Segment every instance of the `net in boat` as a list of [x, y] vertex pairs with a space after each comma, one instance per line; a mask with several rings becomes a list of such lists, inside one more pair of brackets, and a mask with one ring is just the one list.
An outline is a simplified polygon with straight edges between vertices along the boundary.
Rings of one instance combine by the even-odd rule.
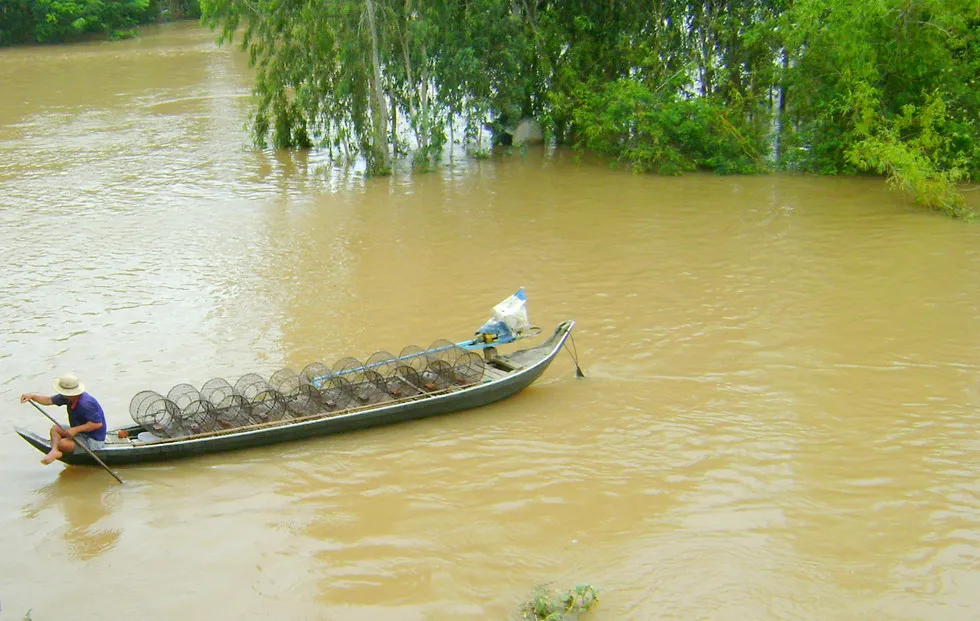
[[330, 368], [320, 361], [308, 364], [300, 374], [301, 378], [318, 392], [316, 398], [320, 407], [326, 412], [341, 410], [347, 407], [353, 397], [350, 385], [347, 379], [335, 376]]
[[316, 388], [306, 379], [292, 369], [287, 368], [278, 371], [271, 376], [269, 384], [285, 398], [287, 413], [294, 417], [301, 417], [315, 414], [320, 411], [319, 394]]
[[360, 407], [378, 404], [393, 398], [382, 389], [383, 378], [366, 364], [354, 358], [348, 357], [340, 360], [332, 367], [332, 376], [345, 380], [350, 388], [351, 402], [350, 407]]
[[454, 380], [460, 385], [467, 385], [479, 382], [483, 377], [485, 373], [485, 363], [483, 357], [473, 352], [465, 352], [457, 358], [453, 365]]
[[377, 373], [383, 377], [388, 376], [399, 364], [398, 358], [386, 351], [380, 351], [371, 355], [367, 360], [365, 364], [366, 368]]
[[426, 351], [425, 355], [429, 364], [435, 361], [442, 361], [452, 365], [466, 350], [456, 344], [446, 340], [437, 340], [432, 343]]
[[156, 392], [147, 390], [137, 393], [130, 402], [130, 412], [134, 422], [156, 435], [162, 437], [174, 437], [180, 434], [178, 423], [180, 416], [180, 410], [173, 402]]
[[203, 398], [199, 390], [192, 385], [184, 383], [176, 385], [168, 392], [167, 399], [173, 402], [181, 412], [177, 422], [177, 430], [184, 435], [191, 435], [214, 431], [217, 427], [217, 411], [211, 402]]
[[405, 347], [397, 357], [387, 351], [377, 351], [363, 362], [351, 357], [339, 359], [332, 367], [320, 362], [310, 363], [299, 372], [286, 368], [278, 370], [267, 379], [256, 373], [245, 374], [233, 383], [223, 378], [214, 378], [204, 383], [200, 390], [188, 383], [176, 384], [165, 396], [153, 391], [141, 391], [130, 402], [130, 412], [134, 422], [158, 436], [172, 438], [238, 429], [253, 425], [272, 424], [297, 418], [336, 415], [397, 400], [416, 398], [435, 391], [447, 390], [480, 382], [485, 372], [485, 363], [481, 356], [449, 341], [438, 340], [425, 349], [415, 346]]
[[361, 371], [362, 380], [357, 384], [353, 386], [353, 392], [355, 399], [355, 405], [364, 406], [380, 404], [395, 399], [386, 389], [384, 378], [376, 371], [372, 369], [366, 368]]
[[250, 404], [250, 420], [257, 424], [281, 420], [287, 416], [288, 411], [285, 397], [271, 386], [261, 375], [250, 373], [241, 377], [235, 384], [236, 391]]
[[429, 363], [426, 369], [421, 375], [423, 389], [429, 392], [446, 390], [454, 385], [454, 381], [453, 366], [448, 362], [441, 360], [434, 360]]
[[353, 400], [353, 390], [349, 383], [344, 378], [334, 377], [330, 377], [322, 380], [319, 384], [320, 399], [325, 412], [330, 412], [339, 411], [347, 409], [351, 404]]
[[391, 370], [385, 380], [386, 391], [396, 398], [400, 398], [419, 395], [425, 392], [421, 376], [415, 367], [410, 366], [407, 364], [401, 364]]
[[423, 372], [427, 365], [426, 350], [414, 345], [410, 345], [402, 349], [399, 355], [399, 359], [401, 364], [409, 366], [419, 373]]
[[202, 398], [210, 402], [215, 407], [216, 425], [218, 429], [231, 429], [248, 425], [251, 421], [251, 408], [249, 402], [241, 395], [235, 389], [228, 381], [222, 378], [215, 378], [205, 383], [200, 391]]
[[[298, 373], [287, 368], [275, 372], [267, 379], [257, 373], [247, 373], [233, 383], [223, 378], [210, 379], [199, 390], [189, 384], [177, 384], [165, 396], [148, 390], [136, 394], [130, 404], [130, 415], [138, 425], [158, 436], [171, 438], [290, 421], [296, 418], [339, 415], [401, 399], [421, 398], [433, 392], [458, 389], [481, 382], [485, 375], [485, 361], [479, 354], [448, 340], [437, 340], [425, 349], [412, 345], [403, 348], [397, 357], [385, 350], [376, 352], [363, 363], [354, 358], [342, 358], [332, 366], [319, 362], [310, 363]], [[511, 342], [536, 330], [528, 321], [525, 292], [522, 288], [493, 308], [492, 316], [476, 333], [476, 339], [464, 344], [469, 347]]]
[[319, 361], [308, 364], [300, 373], [304, 381], [313, 385], [318, 388], [321, 384], [332, 376], [330, 368], [322, 362]]
[[337, 361], [332, 368], [332, 375], [346, 380], [349, 384], [353, 385], [360, 384], [364, 378], [363, 372], [365, 366], [358, 360], [351, 357], [346, 357]]

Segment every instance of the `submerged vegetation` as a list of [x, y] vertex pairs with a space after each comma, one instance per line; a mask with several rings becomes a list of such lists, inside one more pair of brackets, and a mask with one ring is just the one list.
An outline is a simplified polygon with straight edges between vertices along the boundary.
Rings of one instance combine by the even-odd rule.
[[552, 590], [542, 586], [535, 589], [532, 593], [530, 599], [521, 605], [520, 610], [522, 621], [571, 621], [575, 620], [598, 604], [599, 590], [590, 585], [579, 585], [574, 588], [564, 592]]
[[485, 153], [483, 127], [499, 134], [527, 117], [540, 120], [552, 142], [602, 154], [634, 170], [674, 174], [697, 170], [746, 174], [781, 169], [820, 174], [882, 174], [925, 206], [959, 216], [969, 216], [955, 183], [980, 180], [980, 13], [975, 0], [721, 0], [700, 3], [680, 2], [545, 0], [258, 0], [200, 0], [205, 22], [220, 32], [221, 42], [238, 40], [256, 68], [255, 139], [279, 148], [321, 146], [366, 158], [369, 174], [387, 174], [393, 155], [411, 150], [415, 164], [427, 168], [438, 162], [453, 121], [463, 126], [462, 139], [475, 153]]
[[713, 0], [709, 2], [622, 0], [329, 0], [7, 0], [0, 5], [0, 44], [26, 41], [53, 42], [92, 32], [123, 37], [140, 23], [166, 17], [202, 15], [204, 23], [218, 31], [220, 42], [238, 42], [255, 68], [253, 131], [256, 143], [277, 148], [324, 148], [347, 157], [364, 157], [369, 174], [389, 174], [393, 158], [407, 153], [420, 170], [435, 167], [449, 142], [463, 142], [474, 156], [485, 157], [493, 139], [511, 131], [522, 118], [538, 119], [552, 143], [600, 154], [633, 171], [678, 174], [693, 170], [746, 174], [780, 170], [836, 175], [878, 174], [925, 206], [958, 217], [972, 217], [957, 184], [980, 181], [980, 12], [976, 0]]

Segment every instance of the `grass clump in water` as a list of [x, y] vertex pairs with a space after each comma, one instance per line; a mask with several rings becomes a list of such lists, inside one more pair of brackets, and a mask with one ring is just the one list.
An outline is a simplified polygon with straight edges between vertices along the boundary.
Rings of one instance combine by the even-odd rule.
[[520, 609], [522, 621], [573, 621], [589, 611], [598, 603], [599, 590], [591, 585], [579, 585], [567, 591], [563, 592], [542, 586], [536, 587], [532, 592], [530, 599], [522, 604]]

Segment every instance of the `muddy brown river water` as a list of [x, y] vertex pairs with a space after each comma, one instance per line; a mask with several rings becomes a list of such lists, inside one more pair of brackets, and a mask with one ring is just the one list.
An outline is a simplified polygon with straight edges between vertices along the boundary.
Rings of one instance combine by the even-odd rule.
[[[244, 132], [251, 80], [244, 58], [192, 23], [152, 29], [133, 41], [0, 50], [0, 404], [0, 619], [129, 619], [504, 620], [535, 585], [591, 583], [603, 590], [594, 620], [974, 620], [980, 614], [980, 228], [917, 210], [875, 179], [634, 175], [552, 149], [476, 162], [457, 155], [435, 173], [365, 180], [357, 167], [334, 166], [321, 154], [257, 152]], [[537, 384], [511, 400], [470, 412], [387, 428], [154, 466], [119, 468], [123, 487], [97, 469], [46, 466], [12, 428], [47, 429], [46, 420], [16, 400], [21, 392], [45, 391], [64, 370], [79, 373], [117, 426], [127, 423], [129, 400], [137, 391], [257, 372], [467, 336], [489, 316], [490, 308], [523, 284], [533, 322], [547, 329], [570, 317], [584, 380], [564, 353]]]

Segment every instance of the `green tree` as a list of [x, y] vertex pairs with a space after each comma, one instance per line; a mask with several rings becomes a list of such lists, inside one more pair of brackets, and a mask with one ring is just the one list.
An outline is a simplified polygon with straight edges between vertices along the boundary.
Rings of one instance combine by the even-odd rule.
[[962, 198], [954, 184], [962, 178], [977, 178], [980, 135], [977, 113], [980, 102], [977, 86], [980, 58], [977, 31], [980, 21], [975, 2], [967, 0], [798, 0], [786, 14], [783, 25], [790, 62], [786, 73], [787, 97], [785, 139], [798, 147], [788, 162], [802, 169], [825, 174], [852, 174], [863, 170], [886, 174], [894, 185], [911, 191], [920, 203], [957, 215], [964, 215]]
[[980, 15], [973, 0], [711, 0], [704, 2], [619, 0], [201, 0], [205, 19], [228, 42], [242, 26], [242, 44], [257, 69], [254, 131], [260, 143], [271, 137], [274, 147], [323, 145], [351, 156], [363, 154], [373, 175], [389, 171], [391, 154], [414, 148], [415, 165], [426, 168], [437, 162], [454, 121], [464, 121], [464, 138], [481, 150], [484, 126], [499, 134], [527, 115], [540, 118], [556, 142], [603, 154], [636, 170], [674, 174], [699, 169], [731, 174], [766, 171], [775, 155], [783, 167], [825, 174], [881, 173], [926, 205], [962, 215], [956, 181], [980, 177], [980, 84]]
[[387, 132], [386, 79], [382, 68], [383, 50], [379, 50], [384, 24], [379, 22], [384, 14], [376, 9], [377, 0], [339, 0], [332, 2], [313, 0], [257, 0], [251, 3], [228, 0], [201, 0], [204, 21], [213, 27], [222, 27], [221, 41], [232, 41], [239, 26], [243, 27], [241, 45], [257, 70], [255, 91], [259, 101], [254, 120], [254, 135], [261, 145], [271, 133], [274, 147], [311, 147], [315, 139], [348, 152], [365, 154], [370, 174], [384, 174], [390, 171], [389, 137]]
[[201, 16], [197, 0], [0, 0], [0, 46], [31, 42], [44, 43], [56, 43], [89, 38], [93, 36], [107, 36], [112, 39], [124, 38], [134, 36], [139, 25], [162, 18], [170, 19]]
[[545, 11], [542, 20], [549, 28], [543, 47], [550, 66], [557, 67], [548, 94], [547, 120], [559, 140], [627, 162], [636, 170], [653, 170], [674, 174], [698, 168], [724, 172], [756, 172], [766, 169], [765, 154], [769, 137], [773, 91], [777, 77], [774, 68], [780, 45], [773, 31], [779, 4], [757, 2], [655, 3], [617, 1], [607, 4], [557, 3]]
[[32, 37], [34, 25], [34, 18], [31, 8], [32, 3], [27, 0], [11, 0], [0, 3], [0, 45], [8, 45], [25, 42]]
[[140, 22], [145, 20], [149, 0], [35, 0], [32, 4], [32, 14], [34, 22], [33, 37], [37, 42], [56, 42], [74, 38], [89, 33], [103, 32], [112, 38], [131, 36]]

